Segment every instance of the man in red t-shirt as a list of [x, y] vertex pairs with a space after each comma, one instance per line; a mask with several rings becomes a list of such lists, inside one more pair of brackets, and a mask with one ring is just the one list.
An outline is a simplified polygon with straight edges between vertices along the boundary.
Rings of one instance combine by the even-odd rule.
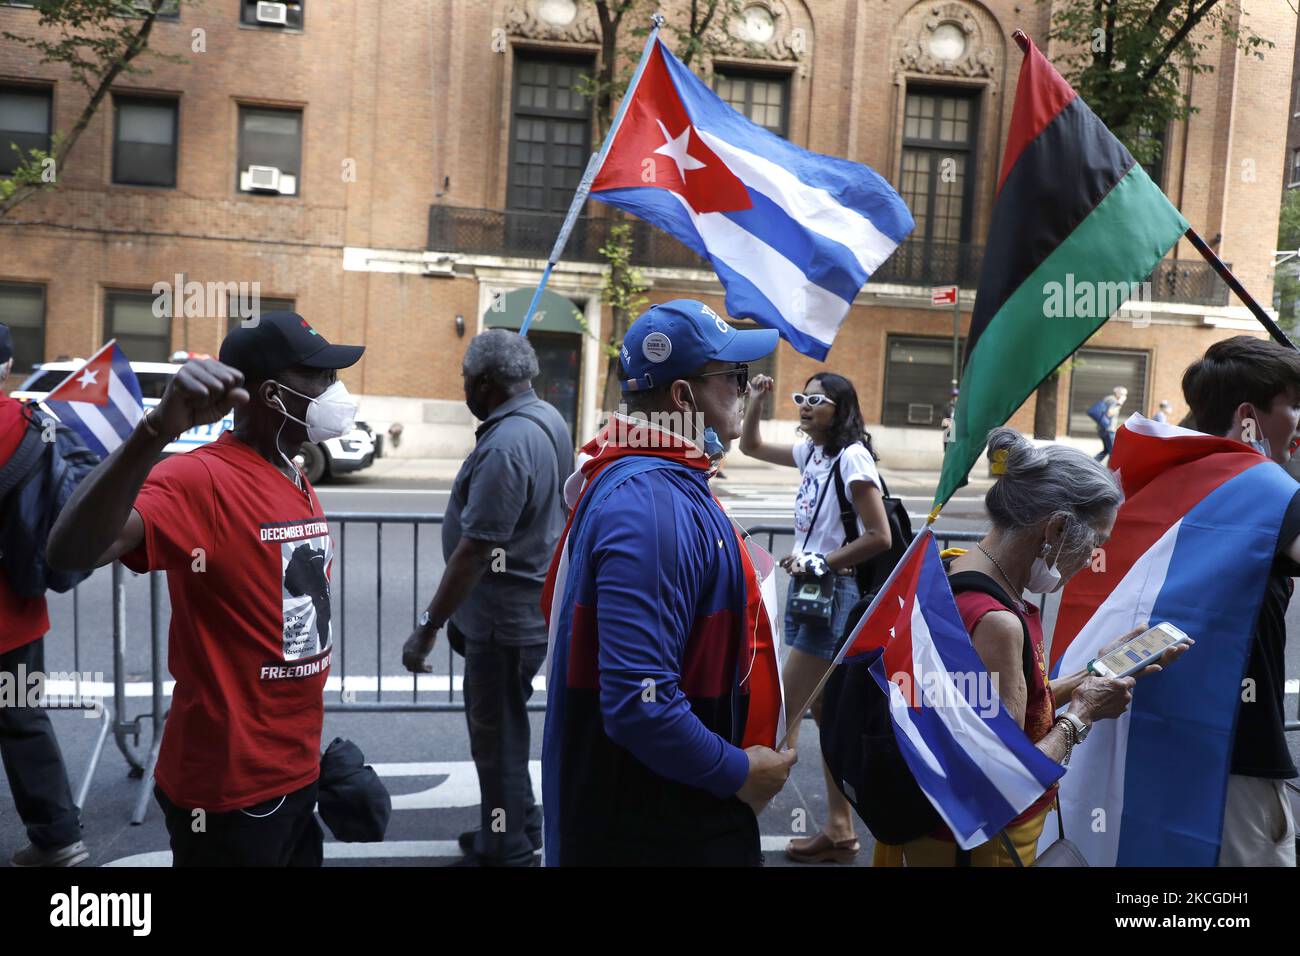
[[[15, 852], [11, 862], [16, 866], [75, 866], [90, 855], [81, 838], [79, 812], [74, 802], [62, 756], [49, 719], [43, 708], [27, 706], [34, 677], [44, 672], [44, 635], [50, 629], [45, 596], [25, 597], [15, 593], [0, 566], [0, 681], [12, 687], [13, 699], [8, 701], [0, 692], [0, 752], [19, 816], [23, 821], [31, 844]], [[0, 390], [0, 470], [10, 461], [29, 426], [21, 405]], [[8, 327], [0, 323], [0, 386], [8, 376], [13, 366], [12, 340]]]
[[[324, 685], [333, 651], [329, 579], [334, 552], [328, 526], [314, 491], [291, 460], [305, 440], [319, 442], [349, 432], [356, 409], [336, 373], [359, 360], [364, 347], [331, 345], [294, 312], [272, 312], [226, 336], [218, 360], [192, 360], [179, 370], [156, 409], [150, 410], [128, 439], [85, 479], [51, 531], [46, 558], [56, 567], [85, 569], [120, 559], [133, 571], [166, 570], [172, 610], [167, 663], [176, 683], [155, 773], [155, 795], [166, 816], [175, 865], [321, 865], [323, 834], [314, 816], [319, 774]], [[217, 421], [234, 406], [235, 428], [208, 445], [154, 465], [163, 446], [190, 427]]]

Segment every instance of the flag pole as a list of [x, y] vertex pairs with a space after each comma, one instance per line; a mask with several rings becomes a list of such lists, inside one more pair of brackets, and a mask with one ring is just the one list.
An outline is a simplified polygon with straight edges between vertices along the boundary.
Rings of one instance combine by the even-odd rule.
[[657, 12], [651, 15], [652, 27], [633, 76], [599, 150], [590, 157], [549, 257], [541, 278], [531, 300], [520, 328], [520, 336], [526, 336], [535, 311], [554, 267], [558, 262], [581, 209], [588, 197], [592, 183], [603, 164], [646, 66], [665, 16]]
[[1294, 350], [1296, 346], [1270, 316], [1265, 311], [1197, 232], [1190, 226], [1186, 231], [1185, 236], [1268, 332], [1277, 343]]

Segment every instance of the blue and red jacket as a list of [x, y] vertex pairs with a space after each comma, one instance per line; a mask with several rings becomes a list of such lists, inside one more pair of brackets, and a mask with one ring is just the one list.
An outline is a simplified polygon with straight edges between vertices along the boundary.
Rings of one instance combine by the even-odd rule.
[[543, 600], [552, 636], [542, 763], [547, 866], [592, 862], [631, 862], [672, 845], [693, 846], [742, 833], [758, 837], [752, 810], [734, 796], [749, 772], [744, 746], [761, 742], [771, 747], [781, 704], [774, 649], [754, 639], [760, 599], [751, 564], [726, 513], [708, 489], [708, 460], [676, 450], [605, 448], [583, 467], [588, 479], [554, 559]]

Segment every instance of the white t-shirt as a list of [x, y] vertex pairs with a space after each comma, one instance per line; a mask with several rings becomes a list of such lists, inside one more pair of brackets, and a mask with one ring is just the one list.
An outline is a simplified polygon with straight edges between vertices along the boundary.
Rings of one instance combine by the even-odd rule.
[[[823, 448], [803, 441], [792, 448], [793, 457], [802, 474], [802, 480], [796, 496], [794, 520], [794, 553], [817, 553], [825, 555], [841, 547], [845, 537], [832, 471], [836, 458], [824, 455]], [[842, 450], [839, 456], [840, 471], [845, 487], [845, 493], [851, 504], [853, 499], [852, 484], [866, 481], [880, 489], [881, 483], [874, 460], [862, 443], [855, 443]], [[857, 519], [859, 535], [865, 531], [860, 515]], [[826, 491], [820, 509], [816, 505], [825, 485]], [[815, 511], [816, 526], [808, 530]]]

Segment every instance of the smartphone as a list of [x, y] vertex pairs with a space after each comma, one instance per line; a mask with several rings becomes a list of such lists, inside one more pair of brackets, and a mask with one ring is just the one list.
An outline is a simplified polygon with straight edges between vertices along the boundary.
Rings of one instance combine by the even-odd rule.
[[1121, 678], [1133, 675], [1155, 661], [1171, 646], [1187, 643], [1190, 639], [1187, 634], [1168, 622], [1162, 622], [1091, 663], [1088, 669], [1097, 675], [1108, 678]]

